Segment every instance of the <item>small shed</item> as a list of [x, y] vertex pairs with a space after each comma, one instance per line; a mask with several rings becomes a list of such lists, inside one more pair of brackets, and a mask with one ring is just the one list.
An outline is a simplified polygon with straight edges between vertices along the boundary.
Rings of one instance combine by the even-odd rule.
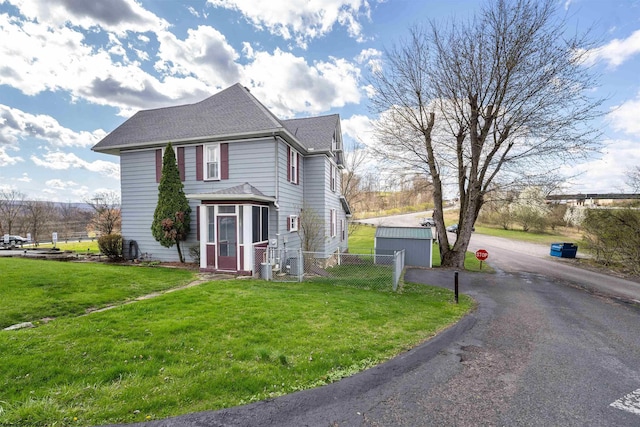
[[376, 231], [374, 245], [376, 255], [390, 254], [403, 249], [405, 250], [405, 264], [412, 266], [432, 267], [432, 258], [433, 236], [431, 227], [378, 227]]

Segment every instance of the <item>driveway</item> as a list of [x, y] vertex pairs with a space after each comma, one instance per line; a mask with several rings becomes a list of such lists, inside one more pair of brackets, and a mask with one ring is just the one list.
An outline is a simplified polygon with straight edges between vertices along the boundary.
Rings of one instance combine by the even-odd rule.
[[[615, 281], [606, 275], [580, 270], [581, 274], [573, 274], [574, 267], [563, 262], [545, 258], [541, 248], [505, 247], [474, 237], [473, 244], [487, 248], [496, 274], [460, 273], [461, 291], [473, 296], [479, 307], [460, 322], [427, 342], [379, 366], [330, 385], [244, 406], [139, 424], [146, 426], [409, 426], [453, 425], [460, 426], [493, 425], [605, 426], [640, 425], [640, 335], [637, 330], [640, 314], [640, 305], [606, 296], [604, 292], [586, 292], [593, 283]], [[449, 270], [408, 269], [404, 280], [452, 288], [454, 272]], [[623, 281], [625, 292], [635, 292], [637, 283]]]

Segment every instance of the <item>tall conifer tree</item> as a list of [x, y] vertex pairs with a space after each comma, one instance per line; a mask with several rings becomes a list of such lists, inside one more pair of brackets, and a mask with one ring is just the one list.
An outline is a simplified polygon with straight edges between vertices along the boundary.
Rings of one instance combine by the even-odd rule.
[[154, 238], [163, 246], [167, 248], [176, 245], [180, 262], [184, 263], [184, 257], [181, 250], [180, 241], [186, 240], [190, 230], [190, 218], [191, 210], [184, 192], [184, 187], [181, 181], [174, 151], [170, 142], [165, 149], [163, 158], [162, 173], [158, 189], [159, 193], [157, 206], [154, 213], [154, 219], [151, 228]]

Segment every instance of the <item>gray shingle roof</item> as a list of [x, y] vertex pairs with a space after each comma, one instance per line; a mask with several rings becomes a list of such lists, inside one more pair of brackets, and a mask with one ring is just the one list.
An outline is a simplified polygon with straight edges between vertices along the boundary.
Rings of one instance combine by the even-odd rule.
[[259, 190], [250, 184], [245, 182], [246, 183], [209, 193], [191, 194], [187, 194], [186, 197], [191, 199], [202, 200], [249, 200], [258, 201], [275, 202], [276, 200], [274, 197], [266, 196]]
[[275, 132], [281, 135], [289, 133], [302, 147], [314, 150], [331, 150], [332, 136], [339, 119], [338, 115], [325, 116], [288, 120], [280, 120], [263, 105], [244, 87], [238, 83], [198, 103], [155, 109], [139, 111], [95, 145], [92, 150], [116, 153], [123, 148], [133, 148], [171, 142], [185, 142], [191, 140], [234, 138]]
[[[330, 145], [339, 120], [339, 115], [335, 114], [333, 115], [305, 118], [287, 120], [283, 120], [284, 125], [289, 131], [293, 135], [301, 141], [306, 148], [312, 148], [316, 150], [322, 150], [331, 149]], [[329, 145], [327, 148], [327, 142]]]

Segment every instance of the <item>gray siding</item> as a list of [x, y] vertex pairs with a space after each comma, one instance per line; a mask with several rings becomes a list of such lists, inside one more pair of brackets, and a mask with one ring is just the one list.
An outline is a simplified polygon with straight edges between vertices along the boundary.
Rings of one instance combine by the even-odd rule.
[[[327, 253], [332, 253], [338, 250], [344, 250], [348, 247], [347, 238], [343, 242], [341, 238], [340, 221], [343, 220], [346, 228], [346, 217], [339, 199], [340, 193], [340, 173], [337, 173], [336, 192], [332, 191], [330, 185], [330, 176], [331, 170], [330, 161], [328, 157], [324, 155], [316, 155], [305, 158], [305, 174], [304, 197], [305, 203], [313, 208], [323, 220], [324, 234], [325, 238], [322, 247], [318, 250]], [[336, 236], [331, 237], [331, 209], [335, 209], [337, 213]]]
[[283, 244], [286, 236], [286, 247], [291, 249], [300, 248], [301, 244], [298, 232], [292, 232], [287, 230], [287, 223], [289, 215], [299, 215], [303, 205], [303, 190], [306, 177], [305, 170], [304, 159], [300, 153], [300, 162], [299, 180], [298, 184], [294, 184], [288, 181], [288, 172], [287, 168], [288, 162], [288, 155], [287, 144], [279, 140], [278, 148], [279, 158], [279, 189], [278, 202], [280, 207], [279, 212], [279, 220], [277, 225], [280, 238], [278, 244], [279, 246]]
[[[346, 248], [347, 241], [341, 241], [340, 220], [346, 220], [339, 199], [339, 173], [336, 192], [330, 191], [330, 159], [324, 155], [300, 156], [299, 184], [293, 184], [287, 180], [287, 144], [280, 139], [265, 138], [260, 140], [229, 142], [229, 179], [217, 181], [196, 181], [196, 145], [184, 145], [185, 159], [185, 175], [184, 190], [186, 194], [218, 192], [248, 182], [267, 196], [278, 197], [279, 211], [270, 206], [269, 239], [278, 238], [278, 246], [282, 245], [286, 236], [287, 248], [300, 248], [300, 237], [298, 233], [287, 231], [287, 223], [289, 215], [300, 215], [300, 211], [305, 204], [313, 208], [324, 221], [324, 238], [319, 251], [327, 253]], [[136, 240], [141, 253], [162, 261], [177, 261], [176, 247], [164, 248], [151, 236], [151, 225], [158, 195], [158, 185], [155, 180], [155, 149], [121, 152], [122, 234], [126, 240]], [[196, 243], [197, 224], [196, 213], [200, 200], [190, 200], [192, 210], [191, 231], [188, 241], [182, 242], [183, 252], [188, 260], [188, 248]], [[330, 209], [337, 209], [336, 237], [330, 237]], [[276, 152], [277, 156], [278, 183], [276, 186]]]
[[[176, 247], [164, 248], [151, 235], [151, 226], [158, 196], [158, 185], [155, 180], [155, 149], [129, 152], [122, 152], [120, 157], [121, 169], [122, 215], [122, 235], [127, 241], [134, 240], [138, 243], [140, 253], [162, 261], [177, 261], [177, 251]], [[184, 190], [186, 194], [216, 192], [248, 182], [267, 196], [275, 196], [274, 140], [270, 139], [235, 142], [229, 142], [229, 179], [218, 181], [196, 181], [196, 145], [185, 146], [185, 175]], [[188, 239], [181, 244], [186, 259], [191, 261], [188, 257], [188, 247], [197, 244], [197, 221], [196, 214], [199, 201], [190, 199], [191, 213], [191, 231]], [[275, 231], [275, 215], [270, 215], [271, 222], [270, 229]]]
[[413, 239], [391, 238], [386, 238], [376, 237], [375, 244], [375, 248], [376, 254], [391, 255], [394, 251], [405, 250], [405, 264], [409, 266], [413, 266], [430, 267], [432, 245], [432, 240], [424, 239]]
[[[153, 237], [151, 233], [151, 226], [158, 197], [158, 185], [155, 180], [155, 150], [145, 150], [147, 151], [123, 152], [120, 157], [121, 175], [122, 221], [122, 235], [125, 240], [135, 240], [138, 244], [140, 254], [147, 254], [154, 259], [165, 261], [177, 261], [177, 251], [176, 247], [166, 248], [162, 247]], [[196, 233], [195, 226], [196, 222], [195, 213], [197, 203], [190, 203], [192, 210], [191, 221], [192, 225], [189, 240], [182, 242], [183, 253], [188, 255], [188, 247], [196, 243], [195, 239]]]

